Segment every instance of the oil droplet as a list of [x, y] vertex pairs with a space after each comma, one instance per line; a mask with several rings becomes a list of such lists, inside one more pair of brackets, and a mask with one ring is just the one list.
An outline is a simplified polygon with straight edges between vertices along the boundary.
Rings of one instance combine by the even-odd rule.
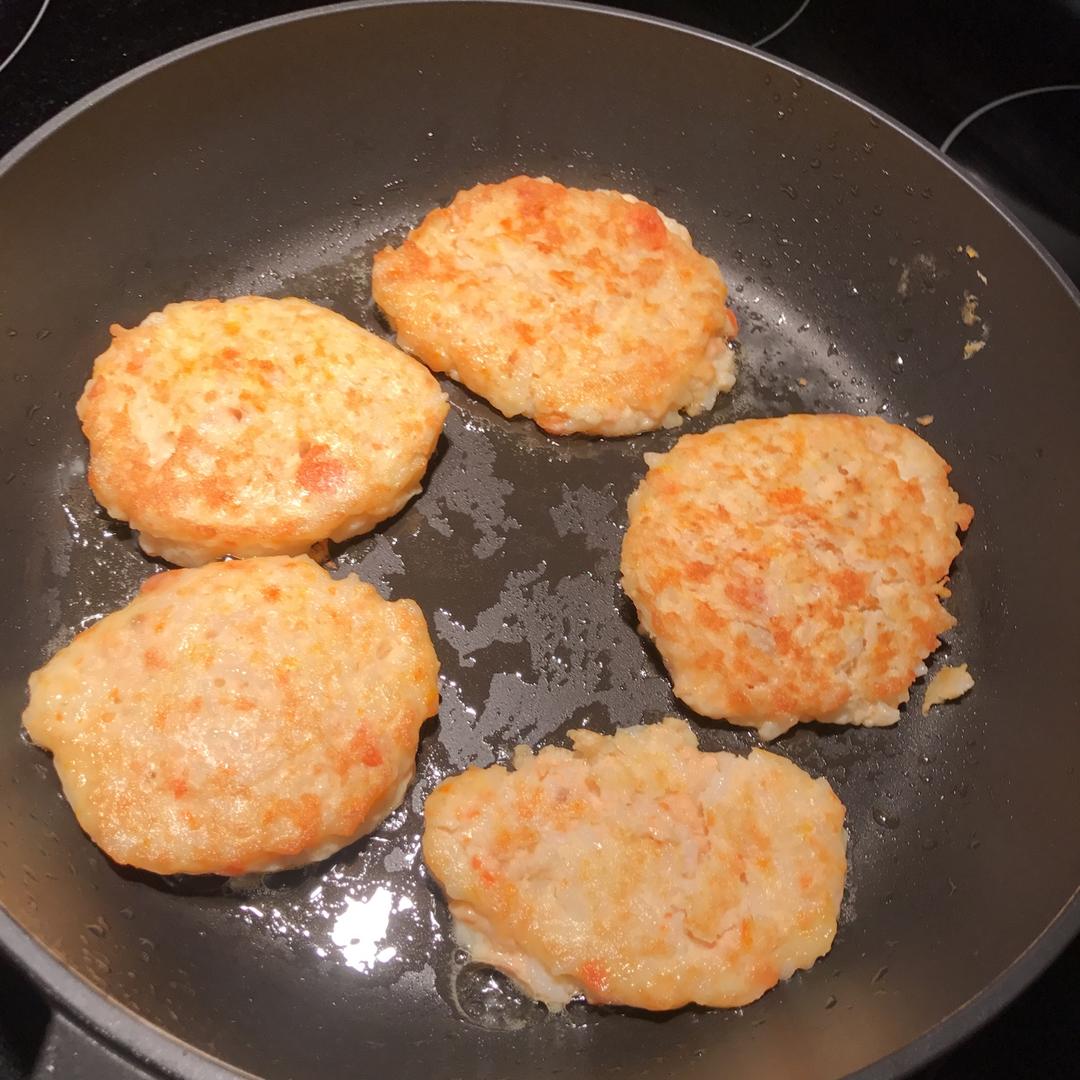
[[580, 998], [569, 1001], [565, 1008], [562, 1015], [568, 1023], [576, 1027], [585, 1027], [593, 1025], [601, 1015]]
[[453, 973], [451, 992], [454, 1004], [462, 1017], [472, 1023], [489, 1030], [519, 1031], [540, 1019], [546, 1012], [545, 1007], [526, 996], [509, 977], [486, 965], [470, 964]]
[[901, 819], [899, 814], [893, 809], [884, 807], [879, 804], [873, 808], [873, 816], [875, 821], [884, 828], [890, 829], [894, 829], [899, 826]]

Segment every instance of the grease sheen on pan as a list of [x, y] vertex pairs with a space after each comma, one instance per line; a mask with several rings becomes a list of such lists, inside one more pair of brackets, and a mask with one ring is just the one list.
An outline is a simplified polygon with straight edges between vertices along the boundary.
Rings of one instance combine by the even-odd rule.
[[814, 779], [780, 756], [756, 749], [748, 757], [700, 751], [687, 723], [669, 717], [661, 723], [620, 729], [613, 737], [582, 730], [569, 733], [573, 748], [516, 749], [512, 772], [505, 767], [473, 768], [438, 785], [426, 801], [423, 855], [448, 899], [457, 937], [475, 961], [493, 965], [510, 975], [533, 996], [556, 1008], [581, 993], [590, 1001], [665, 1011], [691, 1002], [727, 1008], [746, 1004], [829, 951], [835, 932], [846, 872], [844, 809], [825, 779]]
[[223, 556], [300, 554], [324, 539], [339, 541], [366, 531], [397, 512], [418, 489], [448, 408], [443, 392], [421, 364], [336, 313], [300, 299], [243, 298], [172, 303], [131, 330], [112, 326], [113, 343], [98, 359], [77, 409], [90, 445], [89, 484], [107, 512], [137, 528], [144, 551], [190, 567]]
[[232, 875], [280, 869], [322, 859], [374, 828], [401, 800], [413, 773], [420, 726], [438, 708], [438, 664], [423, 615], [412, 600], [388, 602], [353, 575], [337, 581], [305, 556], [221, 562], [152, 576], [127, 606], [92, 625], [30, 677], [30, 699], [22, 720], [33, 741], [51, 751], [65, 793], [83, 829], [113, 860], [160, 873], [214, 873]]
[[728, 341], [736, 331], [735, 317], [726, 306], [727, 287], [715, 262], [694, 250], [688, 231], [647, 204], [617, 192], [577, 190], [548, 180], [519, 176], [498, 184], [480, 185], [459, 193], [447, 208], [433, 210], [398, 248], [387, 247], [374, 258], [372, 293], [396, 330], [398, 343], [436, 371], [449, 373], [509, 417], [527, 415], [552, 434], [624, 435], [681, 423], [680, 410], [693, 415], [711, 407], [718, 393], [731, 389], [736, 374]]
[[800, 721], [878, 725], [893, 724], [913, 680], [925, 671], [924, 661], [956, 619], [943, 606], [949, 567], [961, 548], [956, 529], [967, 529], [974, 513], [948, 485], [949, 466], [925, 441], [903, 427], [868, 417], [793, 415], [778, 419], [742, 421], [681, 438], [669, 453], [645, 455], [650, 470], [628, 502], [629, 523], [620, 559], [625, 590], [636, 605], [642, 629], [654, 640], [673, 681], [675, 694], [702, 715], [756, 728], [770, 739]]

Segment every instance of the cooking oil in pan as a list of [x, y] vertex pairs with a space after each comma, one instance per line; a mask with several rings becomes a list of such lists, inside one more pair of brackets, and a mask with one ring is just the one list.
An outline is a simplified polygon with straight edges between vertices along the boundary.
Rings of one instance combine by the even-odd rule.
[[455, 953], [453, 970], [449, 982], [448, 998], [458, 1015], [470, 1023], [490, 1030], [515, 1031], [541, 1020], [547, 1014], [545, 1007], [524, 994], [509, 977], [488, 966], [468, 963], [463, 952]]
[[[441, 716], [423, 729], [415, 783], [401, 806], [375, 832], [318, 866], [208, 888], [181, 881], [170, 887], [213, 901], [217, 917], [245, 924], [278, 949], [309, 954], [356, 975], [359, 987], [390, 985], [428, 999], [436, 993], [463, 1022], [494, 1030], [521, 1030], [549, 1015], [505, 977], [470, 961], [453, 943], [448, 912], [420, 857], [423, 801], [440, 780], [470, 765], [506, 761], [516, 743], [562, 742], [568, 728], [591, 725], [603, 730], [686, 712], [674, 698], [657, 656], [637, 632], [635, 612], [618, 587], [618, 561], [628, 496], [645, 472], [644, 452], [664, 452], [683, 434], [740, 418], [807, 411], [887, 412], [903, 367], [852, 361], [855, 350], [846, 336], [797, 308], [774, 289], [752, 257], [740, 255], [726, 269], [743, 329], [735, 391], [683, 427], [624, 439], [552, 438], [526, 419], [508, 420], [459, 386], [443, 381], [453, 407], [421, 494], [394, 519], [332, 552], [334, 574], [356, 573], [391, 598], [413, 597], [428, 616], [442, 668]], [[57, 648], [85, 625], [126, 602], [146, 577], [166, 566], [143, 556], [129, 530], [99, 509], [85, 483], [85, 452], [82, 445], [64, 448], [57, 474], [58, 510], [66, 520], [65, 538], [34, 556], [49, 561], [49, 603]], [[291, 293], [333, 306], [375, 332], [388, 335], [366, 295], [371, 252], [402, 234], [406, 225], [390, 214], [364, 235], [343, 228], [304, 257], [314, 268], [299, 275], [235, 282], [223, 290]], [[858, 810], [855, 794], [870, 779], [870, 765], [841, 738], [794, 732], [781, 751], [831, 780], [860, 820], [852, 822], [852, 873], [840, 925], [850, 922], [858, 867], [882, 855], [862, 826], [891, 842], [902, 833], [900, 797]], [[744, 751], [754, 742], [750, 733], [723, 725], [696, 724], [704, 748]], [[598, 1012], [572, 1005], [558, 1022], [580, 1023]], [[912, 730], [906, 744], [921, 752], [928, 738]], [[875, 744], [885, 757], [893, 735], [880, 731]]]

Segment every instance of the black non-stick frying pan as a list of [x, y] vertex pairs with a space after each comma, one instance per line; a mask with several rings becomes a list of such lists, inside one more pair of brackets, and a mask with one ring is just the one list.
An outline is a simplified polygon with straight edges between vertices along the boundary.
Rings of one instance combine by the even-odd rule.
[[[0, 795], [0, 938], [78, 1023], [57, 1029], [73, 1040], [85, 1024], [125, 1053], [175, 1073], [214, 1077], [224, 1065], [268, 1077], [656, 1077], [898, 1075], [962, 1037], [1016, 994], [1080, 925], [1080, 781], [1077, 507], [1080, 305], [1060, 273], [1008, 216], [911, 134], [810, 76], [740, 46], [651, 20], [558, 4], [439, 3], [349, 7], [316, 12], [225, 35], [142, 68], [70, 109], [0, 163], [0, 307], [3, 525]], [[550, 1016], [489, 971], [464, 964], [417, 854], [423, 796], [448, 771], [505, 758], [515, 742], [553, 742], [581, 723], [606, 730], [672, 712], [685, 715], [616, 582], [626, 497], [643, 473], [643, 452], [670, 447], [676, 431], [620, 440], [552, 439], [447, 383], [454, 408], [424, 493], [391, 523], [337, 551], [338, 573], [355, 572], [426, 608], [443, 665], [443, 708], [424, 734], [415, 788], [382, 829], [323, 864], [242, 888], [219, 879], [161, 879], [112, 865], [77, 828], [45, 756], [18, 735], [27, 674], [90, 620], [124, 603], [147, 575], [160, 570], [90, 498], [74, 403], [112, 320], [130, 325], [171, 299], [250, 292], [304, 295], [385, 334], [368, 296], [371, 254], [461, 187], [521, 172], [634, 192], [682, 221], [727, 274], [742, 327], [737, 390], [684, 431], [751, 416], [827, 410], [880, 414], [900, 424], [933, 414], [923, 433], [954, 466], [953, 484], [978, 513], [955, 572], [952, 608], [961, 622], [933, 662], [968, 662], [977, 685], [962, 701], [884, 730], [798, 729], [774, 748], [832, 783], [848, 808], [851, 866], [838, 937], [830, 955], [746, 1009], [653, 1015], [581, 1006]], [[704, 747], [747, 750], [752, 734], [691, 716]], [[978, 323], [962, 321], [966, 292], [977, 297]], [[52, 1049], [77, 1070], [78, 1045]]]

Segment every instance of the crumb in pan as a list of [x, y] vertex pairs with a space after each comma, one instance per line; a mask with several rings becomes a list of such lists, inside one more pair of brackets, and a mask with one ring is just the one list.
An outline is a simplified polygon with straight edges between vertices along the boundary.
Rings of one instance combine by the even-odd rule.
[[921, 709], [923, 715], [927, 716], [933, 706], [959, 698], [970, 690], [974, 685], [974, 678], [969, 674], [967, 663], [956, 666], [946, 666], [940, 669], [927, 685]]

